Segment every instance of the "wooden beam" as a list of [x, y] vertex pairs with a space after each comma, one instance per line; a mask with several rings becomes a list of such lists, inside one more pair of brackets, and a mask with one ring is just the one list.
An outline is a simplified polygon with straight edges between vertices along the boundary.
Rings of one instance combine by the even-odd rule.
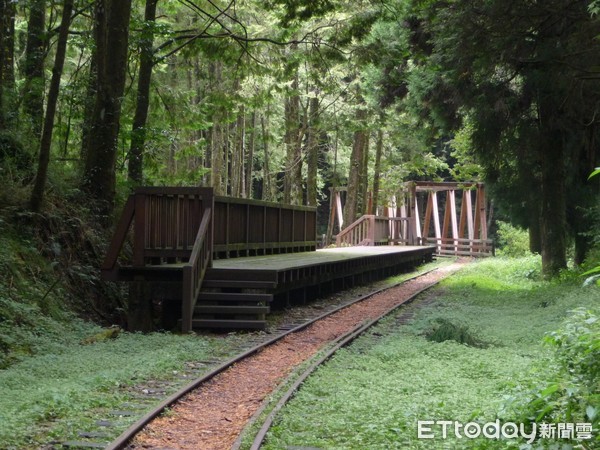
[[487, 214], [486, 207], [487, 205], [486, 200], [485, 187], [483, 183], [478, 183], [478, 191], [480, 204], [479, 205], [480, 215], [480, 219], [481, 223], [480, 224], [481, 234], [480, 238], [485, 241], [488, 237], [487, 220]]
[[135, 194], [135, 204], [134, 209], [135, 213], [134, 218], [134, 234], [133, 257], [133, 266], [139, 267], [144, 266], [144, 254], [146, 238], [146, 194]]
[[412, 202], [411, 206], [413, 210], [411, 214], [413, 214], [413, 220], [414, 232], [413, 243], [418, 244], [422, 238], [420, 222], [420, 215], [416, 193], [416, 191], [413, 186], [411, 193]]
[[474, 239], [473, 217], [472, 198], [470, 190], [463, 190], [463, 207], [465, 211], [467, 228], [468, 233], [467, 234], [467, 239]]
[[433, 208], [434, 223], [434, 227], [435, 235], [436, 239], [439, 239], [439, 245], [441, 250], [441, 237], [440, 222], [438, 202], [437, 196], [437, 192], [433, 191], [431, 194], [432, 198]]
[[429, 232], [431, 221], [432, 210], [433, 206], [432, 199], [432, 192], [429, 192], [428, 195], [427, 199], [427, 203], [424, 220], [422, 235], [423, 239], [429, 237]]
[[446, 194], [446, 199], [444, 211], [444, 217], [441, 236], [442, 238], [446, 238], [448, 235], [449, 230], [451, 221], [451, 211], [449, 199], [450, 197], [449, 193], [452, 191], [448, 191]]
[[456, 201], [455, 192], [456, 191], [452, 190], [448, 192], [448, 197], [447, 201], [449, 201], [450, 205], [451, 222], [452, 232], [452, 238], [454, 239], [455, 247], [456, 251], [457, 249], [456, 245], [458, 237], [457, 215], [456, 208]]
[[338, 224], [340, 232], [343, 228], [343, 222], [344, 224], [343, 216], [343, 212], [341, 200], [341, 195], [339, 191], [336, 191], [335, 196], [338, 219]]

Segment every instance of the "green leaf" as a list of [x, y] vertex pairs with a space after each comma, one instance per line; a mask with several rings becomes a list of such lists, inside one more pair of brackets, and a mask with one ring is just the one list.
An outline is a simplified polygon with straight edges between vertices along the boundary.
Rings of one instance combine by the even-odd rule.
[[582, 276], [585, 276], [600, 273], [600, 266], [597, 266], [583, 273]]
[[590, 179], [596, 175], [600, 173], [600, 167], [598, 167], [589, 175], [588, 180]]
[[542, 391], [541, 394], [542, 397], [546, 397], [558, 391], [559, 387], [559, 385], [557, 384], [552, 384]]

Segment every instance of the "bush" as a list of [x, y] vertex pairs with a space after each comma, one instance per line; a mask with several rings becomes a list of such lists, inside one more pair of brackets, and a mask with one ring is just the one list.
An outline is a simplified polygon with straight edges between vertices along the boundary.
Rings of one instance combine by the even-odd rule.
[[450, 340], [469, 346], [483, 348], [487, 347], [487, 344], [474, 336], [466, 325], [460, 324], [456, 324], [445, 318], [438, 318], [433, 320], [431, 328], [425, 332], [425, 336], [429, 341], [441, 343]]
[[502, 255], [512, 257], [518, 257], [527, 256], [530, 254], [529, 245], [529, 238], [527, 230], [516, 227], [506, 222], [498, 221], [497, 223], [498, 229], [497, 233], [498, 237], [498, 255]]
[[546, 335], [545, 342], [553, 348], [554, 364], [550, 367], [545, 366], [546, 380], [516, 396], [517, 406], [521, 421], [533, 423], [591, 423], [594, 431], [592, 442], [587, 441], [593, 448], [600, 443], [600, 436], [597, 432], [600, 420], [600, 309], [589, 311], [583, 308], [577, 308], [561, 329]]

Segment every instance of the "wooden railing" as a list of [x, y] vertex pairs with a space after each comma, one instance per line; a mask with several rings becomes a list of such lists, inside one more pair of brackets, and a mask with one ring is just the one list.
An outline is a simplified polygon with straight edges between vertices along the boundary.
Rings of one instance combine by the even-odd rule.
[[285, 205], [249, 199], [216, 196], [215, 200], [214, 223], [214, 256], [220, 258], [227, 258], [241, 256], [249, 256], [272, 253], [283, 253], [315, 250], [317, 245], [316, 230], [316, 208], [312, 207]]
[[133, 255], [123, 263], [127, 268], [139, 271], [150, 266], [182, 271], [183, 284], [182, 295], [182, 331], [189, 332], [192, 326], [192, 313], [205, 271], [210, 266], [212, 261], [214, 196], [211, 188], [176, 187], [145, 187], [136, 190], [127, 201], [102, 267], [103, 278], [109, 280], [132, 280], [121, 276], [118, 260], [128, 236], [132, 230]]
[[126, 263], [134, 267], [144, 267], [148, 265], [187, 263], [193, 251], [204, 210], [209, 209], [213, 210], [213, 193], [211, 188], [178, 187], [144, 187], [136, 190], [128, 199], [102, 267], [104, 273], [118, 270], [117, 261], [133, 222], [133, 251], [132, 260]]
[[423, 245], [436, 245], [436, 253], [440, 255], [472, 256], [493, 256], [495, 252], [493, 241], [489, 239], [485, 239], [449, 238], [440, 238], [430, 237], [426, 238], [420, 238]]
[[204, 211], [202, 219], [189, 260], [183, 267], [182, 311], [182, 332], [186, 333], [192, 331], [192, 320], [195, 304], [201, 287], [205, 272], [212, 260], [212, 207], [207, 207]]
[[337, 246], [353, 246], [364, 245], [368, 246], [379, 245], [404, 244], [411, 244], [412, 242], [408, 218], [388, 217], [369, 215], [364, 215], [346, 228], [337, 235], [336, 242]]

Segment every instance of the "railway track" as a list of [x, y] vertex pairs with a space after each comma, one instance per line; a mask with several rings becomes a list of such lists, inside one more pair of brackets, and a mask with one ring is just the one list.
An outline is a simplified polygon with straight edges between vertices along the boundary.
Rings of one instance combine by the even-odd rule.
[[[117, 439], [107, 446], [105, 450], [160, 449], [239, 449], [241, 445], [241, 433], [251, 422], [262, 422], [251, 448], [259, 449], [276, 414], [310, 374], [340, 348], [347, 345], [386, 316], [401, 306], [411, 301], [424, 291], [436, 285], [439, 281], [460, 268], [460, 262], [429, 270], [394, 285], [375, 290], [299, 324], [284, 325], [272, 336], [219, 365], [164, 400], [121, 434]], [[308, 364], [269, 413], [265, 413], [266, 399], [300, 364]]]

